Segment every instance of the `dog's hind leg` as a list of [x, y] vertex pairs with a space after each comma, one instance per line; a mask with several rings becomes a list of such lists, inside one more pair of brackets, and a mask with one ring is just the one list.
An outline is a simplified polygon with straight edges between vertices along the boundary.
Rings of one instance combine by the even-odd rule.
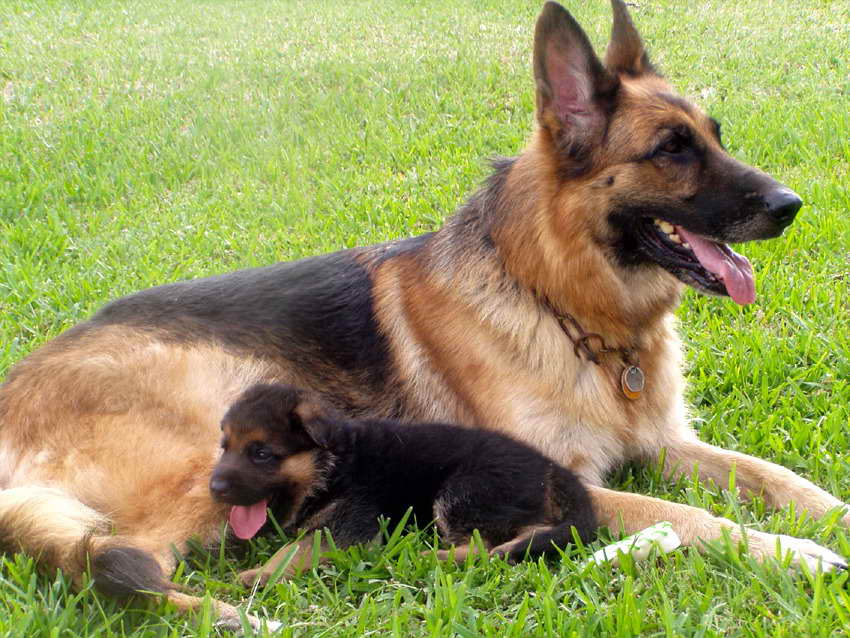
[[157, 555], [132, 539], [110, 534], [112, 525], [110, 519], [63, 491], [55, 488], [39, 486], [23, 486], [0, 491], [0, 544], [4, 549], [24, 552], [37, 558], [41, 565], [61, 569], [79, 587], [82, 583], [83, 574], [90, 568], [93, 580], [98, 589], [117, 597], [124, 597], [141, 592], [165, 593], [176, 587], [164, 576], [173, 569], [173, 563], [164, 552]]
[[[474, 544], [470, 541], [468, 544], [455, 545], [450, 549], [443, 549], [437, 550], [436, 555], [439, 560], [447, 560], [452, 559], [457, 563], [463, 563], [469, 555], [479, 554], [478, 546]], [[422, 553], [424, 556], [431, 553], [427, 551]]]
[[593, 503], [587, 490], [575, 475], [565, 468], [554, 467], [546, 495], [549, 524], [526, 527], [518, 537], [493, 548], [490, 554], [503, 556], [512, 563], [523, 560], [526, 556], [534, 558], [543, 555], [552, 555], [574, 543], [574, 531], [583, 544], [595, 540], [598, 526], [593, 509]]
[[551, 526], [542, 526], [525, 530], [523, 534], [518, 537], [491, 549], [490, 554], [494, 556], [501, 556], [511, 562], [519, 562], [527, 558], [533, 558], [546, 555], [553, 555], [574, 543], [573, 529], [575, 529], [578, 536], [583, 543], [592, 541], [595, 536], [595, 528], [591, 529], [586, 527], [583, 520], [567, 520], [559, 524]]
[[0, 547], [10, 551], [21, 551], [38, 558], [41, 563], [60, 569], [71, 577], [78, 586], [87, 562], [87, 542], [93, 535], [108, 533], [110, 523], [106, 517], [59, 489], [36, 486], [12, 488], [0, 491]]
[[[203, 606], [205, 599], [185, 593], [182, 587], [169, 581], [165, 575], [173, 568], [173, 559], [164, 557], [171, 554], [170, 547], [156, 553], [141, 549], [133, 539], [118, 537], [94, 537], [88, 543], [92, 577], [98, 589], [114, 597], [121, 598], [141, 594], [161, 595], [181, 612], [186, 613], [197, 611]], [[238, 608], [225, 602], [211, 598], [209, 602], [213, 609], [217, 627], [239, 632], [242, 628], [242, 621]], [[259, 618], [244, 612], [245, 623], [258, 632], [264, 623]], [[280, 626], [276, 621], [269, 620], [264, 622], [270, 631]]]
[[[173, 571], [175, 561], [171, 547], [163, 546], [157, 550], [145, 549], [151, 542], [144, 538], [136, 539], [118, 536], [91, 537], [86, 543], [92, 577], [98, 589], [114, 597], [121, 598], [140, 594], [151, 595], [161, 595], [183, 613], [194, 612], [202, 608], [206, 599], [185, 593], [183, 587], [168, 580], [167, 575]], [[209, 602], [213, 610], [217, 627], [239, 632], [242, 628], [242, 619], [237, 607], [210, 597]], [[244, 621], [257, 632], [261, 629], [264, 622], [252, 614], [244, 613]], [[278, 628], [280, 623], [268, 619], [265, 624], [269, 631]]]
[[[37, 558], [40, 565], [63, 570], [77, 587], [83, 586], [83, 574], [89, 569], [96, 588], [119, 599], [139, 594], [163, 596], [183, 612], [198, 609], [205, 600], [177, 591], [180, 587], [167, 579], [175, 564], [169, 546], [156, 550], [144, 539], [111, 535], [112, 522], [105, 516], [59, 489], [39, 486], [27, 486], [0, 490], [0, 547], [9, 551], [21, 551]], [[242, 628], [238, 609], [221, 601], [211, 600], [220, 625], [232, 629]], [[262, 621], [246, 613], [245, 620], [255, 629], [259, 629]], [[267, 627], [276, 626], [270, 620]]]

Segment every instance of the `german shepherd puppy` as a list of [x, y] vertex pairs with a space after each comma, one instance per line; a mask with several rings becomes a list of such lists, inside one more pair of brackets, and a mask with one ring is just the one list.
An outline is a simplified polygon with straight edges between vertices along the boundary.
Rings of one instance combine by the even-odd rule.
[[[327, 528], [339, 548], [370, 541], [379, 533], [379, 515], [400, 522], [409, 508], [419, 523], [434, 521], [443, 540], [457, 546], [456, 558], [465, 557], [472, 532], [477, 529], [489, 551], [515, 561], [551, 553], [573, 542], [572, 527], [584, 543], [595, 539], [596, 523], [589, 494], [573, 473], [534, 449], [497, 432], [440, 424], [406, 424], [376, 420], [352, 421], [325, 409], [320, 403], [295, 387], [278, 384], [259, 384], [247, 390], [229, 409], [222, 420], [222, 456], [212, 473], [210, 489], [215, 500], [232, 505], [229, 518], [234, 533], [242, 539], [252, 538], [264, 525], [268, 506], [289, 535]], [[295, 573], [302, 565], [313, 538], [303, 543], [284, 547], [262, 568], [242, 573], [242, 581], [265, 580], [289, 557], [287, 573]]]
[[[603, 488], [606, 473], [627, 461], [662, 462], [669, 476], [693, 474], [722, 485], [733, 468], [742, 494], [759, 494], [774, 508], [794, 503], [816, 518], [841, 507], [843, 524], [850, 525], [846, 504], [785, 468], [699, 441], [688, 419], [674, 313], [685, 286], [745, 304], [754, 299], [754, 280], [749, 262], [725, 244], [778, 237], [792, 221], [802, 202], [792, 190], [724, 152], [718, 124], [673, 90], [652, 64], [622, 0], [612, 0], [614, 16], [611, 40], [603, 63], [576, 22], [559, 4], [547, 2], [536, 24], [533, 58], [537, 127], [525, 150], [516, 158], [498, 161], [488, 182], [439, 231], [414, 238], [151, 289], [115, 301], [15, 365], [0, 392], [0, 536], [8, 547], [28, 552], [79, 579], [89, 561], [96, 583], [111, 592], [163, 591], [171, 598], [172, 547], [183, 548], [191, 537], [215, 542], [228, 508], [210, 497], [208, 483], [219, 452], [219, 423], [230, 403], [256, 382], [284, 382], [313, 391], [348, 417], [455, 423], [499, 431], [534, 446], [588, 483], [599, 523], [631, 533], [666, 519], [685, 544], [699, 545], [728, 533], [736, 541], [745, 536], [737, 524], [698, 508]], [[795, 563], [843, 567], [844, 559], [814, 542], [749, 530], [747, 550], [759, 558], [787, 550]]]

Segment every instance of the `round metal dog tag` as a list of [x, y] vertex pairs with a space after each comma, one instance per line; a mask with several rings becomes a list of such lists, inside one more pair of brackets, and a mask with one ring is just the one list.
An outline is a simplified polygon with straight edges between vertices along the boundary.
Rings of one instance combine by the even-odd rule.
[[623, 393], [628, 399], [633, 400], [638, 399], [641, 395], [645, 385], [645, 375], [641, 368], [637, 366], [628, 366], [623, 371], [621, 378], [621, 388]]

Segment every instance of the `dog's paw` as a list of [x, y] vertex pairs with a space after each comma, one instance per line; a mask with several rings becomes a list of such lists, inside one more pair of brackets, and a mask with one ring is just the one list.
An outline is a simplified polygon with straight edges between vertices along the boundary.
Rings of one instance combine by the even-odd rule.
[[618, 566], [620, 561], [620, 554], [629, 554], [634, 561], [642, 561], [649, 557], [653, 549], [660, 554], [667, 554], [682, 545], [679, 535], [674, 531], [671, 522], [663, 521], [612, 544], [606, 545], [592, 554], [585, 564], [595, 563], [600, 564], [608, 562], [614, 566]]
[[827, 548], [817, 544], [813, 541], [784, 535], [775, 535], [763, 533], [756, 533], [750, 532], [750, 549], [757, 556], [761, 558], [771, 557], [783, 560], [790, 556], [791, 566], [800, 567], [804, 563], [811, 572], [822, 571], [826, 573], [847, 569], [848, 565], [846, 559]]

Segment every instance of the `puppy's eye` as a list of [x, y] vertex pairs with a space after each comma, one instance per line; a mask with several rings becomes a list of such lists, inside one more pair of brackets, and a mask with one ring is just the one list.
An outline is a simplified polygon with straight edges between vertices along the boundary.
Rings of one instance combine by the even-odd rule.
[[262, 446], [257, 446], [252, 448], [249, 454], [252, 461], [256, 463], [264, 463], [268, 462], [274, 458], [272, 451], [268, 447]]

